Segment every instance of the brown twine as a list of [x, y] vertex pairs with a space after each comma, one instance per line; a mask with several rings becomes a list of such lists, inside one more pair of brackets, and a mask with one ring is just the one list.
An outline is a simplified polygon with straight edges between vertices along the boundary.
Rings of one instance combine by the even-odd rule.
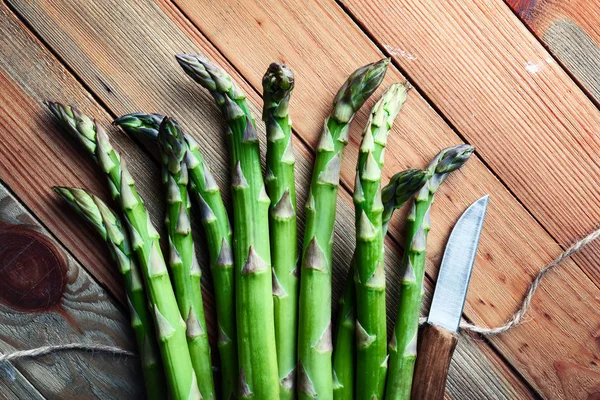
[[0, 362], [14, 360], [22, 358], [33, 358], [57, 352], [70, 350], [74, 351], [95, 352], [131, 357], [136, 356], [136, 353], [113, 346], [94, 344], [70, 343], [72, 344], [56, 345], [44, 346], [28, 350], [21, 350], [6, 354], [0, 354]]
[[[522, 323], [525, 315], [530, 307], [531, 301], [543, 278], [555, 268], [568, 258], [580, 251], [600, 236], [600, 228], [574, 244], [561, 254], [553, 261], [540, 270], [530, 285], [528, 290], [519, 308], [503, 325], [493, 328], [482, 327], [463, 321], [460, 325], [460, 330], [473, 332], [485, 335], [495, 335], [504, 333]], [[62, 351], [72, 350], [96, 353], [94, 352], [131, 357], [137, 356], [133, 352], [116, 347], [105, 345], [72, 343], [63, 345], [43, 346], [38, 348], [27, 350], [21, 350], [6, 354], [0, 354], [0, 362], [14, 360], [31, 357], [37, 357]], [[418, 324], [422, 324], [426, 322], [427, 317], [421, 317]]]

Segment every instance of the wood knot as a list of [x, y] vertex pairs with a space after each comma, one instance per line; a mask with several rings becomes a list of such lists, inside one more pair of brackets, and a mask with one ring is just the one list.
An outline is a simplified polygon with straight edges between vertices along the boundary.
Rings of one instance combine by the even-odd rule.
[[8, 226], [0, 226], [0, 302], [18, 310], [27, 311], [41, 311], [57, 305], [60, 301], [67, 282], [67, 261], [62, 251], [58, 249], [51, 239], [34, 229], [21, 225], [10, 225]]

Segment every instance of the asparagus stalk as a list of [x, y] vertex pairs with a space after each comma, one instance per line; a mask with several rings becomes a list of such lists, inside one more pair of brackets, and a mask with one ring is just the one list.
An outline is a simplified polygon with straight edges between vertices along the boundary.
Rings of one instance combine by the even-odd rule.
[[331, 291], [332, 242], [342, 153], [348, 141], [349, 125], [356, 112], [380, 84], [385, 74], [389, 60], [384, 59], [360, 68], [351, 75], [339, 91], [334, 100], [332, 113], [326, 119], [318, 147], [309, 194], [306, 206], [306, 220], [301, 269], [299, 310], [298, 355], [298, 390], [300, 399], [332, 399], [332, 392]]
[[159, 243], [159, 235], [151, 222], [143, 201], [136, 190], [134, 181], [129, 172], [124, 161], [113, 148], [104, 129], [75, 108], [57, 103], [49, 103], [49, 108], [68, 132], [72, 134], [83, 146], [87, 152], [99, 165], [107, 176], [112, 196], [120, 202], [131, 239], [131, 244], [140, 264], [158, 336], [159, 347], [170, 393], [173, 399], [200, 399], [201, 397], [192, 365], [186, 338], [186, 325], [180, 314], [169, 276]]
[[169, 263], [179, 310], [186, 323], [186, 333], [189, 351], [201, 395], [205, 399], [212, 399], [216, 398], [212, 368], [211, 357], [205, 318], [201, 289], [201, 270], [196, 257], [191, 229], [190, 216], [190, 205], [188, 190], [188, 171], [185, 156], [187, 147], [184, 141], [180, 127], [172, 118], [164, 117], [159, 129], [158, 140], [163, 166], [163, 180], [166, 190], [167, 207], [165, 220], [169, 241]]
[[332, 365], [333, 365], [333, 400], [353, 400], [355, 391], [356, 349], [356, 291], [353, 277], [355, 268], [354, 255], [353, 256], [345, 283], [343, 294], [339, 301], [339, 314], [334, 339], [334, 345]]
[[[354, 274], [355, 266], [353, 258], [340, 302], [340, 313], [335, 338], [335, 344], [333, 356], [334, 390], [334, 400], [351, 400], [355, 398], [356, 335], [356, 294], [354, 280]], [[423, 185], [428, 177], [426, 171], [415, 169], [409, 169], [398, 173], [393, 176], [387, 186], [382, 189], [382, 198], [384, 209], [382, 216], [382, 234], [385, 238], [390, 220], [394, 211], [404, 205]]]
[[353, 200], [355, 205], [356, 225], [355, 279], [357, 305], [356, 312], [357, 375], [356, 388], [357, 399], [382, 399], [387, 369], [387, 351], [384, 255], [382, 221], [382, 215], [384, 208], [381, 197], [380, 182], [387, 136], [400, 109], [406, 100], [407, 83], [391, 85], [374, 106], [365, 129], [359, 151]]
[[468, 159], [474, 150], [470, 145], [459, 145], [442, 150], [430, 163], [427, 168], [429, 177], [426, 183], [416, 195], [413, 202], [412, 208], [407, 218], [407, 229], [403, 276], [398, 314], [393, 336], [389, 345], [389, 371], [386, 389], [386, 398], [393, 399], [409, 399], [410, 397], [417, 346], [418, 323], [423, 292], [423, 283], [426, 254], [427, 236], [430, 229], [430, 210], [436, 193], [440, 185], [447, 177], [449, 173], [461, 167]]
[[[225, 399], [232, 398], [236, 392], [238, 369], [236, 334], [233, 257], [231, 245], [232, 234], [226, 209], [223, 202], [220, 190], [208, 166], [200, 153], [198, 145], [190, 135], [182, 132], [187, 148], [185, 160], [188, 169], [189, 181], [189, 189], [196, 200], [200, 209], [201, 219], [206, 234], [205, 238], [208, 247], [211, 273], [215, 292], [217, 319], [219, 334], [218, 345], [221, 364], [221, 396]], [[164, 116], [157, 114], [134, 113], [122, 116], [113, 122], [132, 135], [157, 139], [159, 126]]]
[[292, 149], [291, 120], [288, 110], [289, 101], [294, 84], [293, 72], [287, 66], [277, 63], [272, 63], [263, 78], [263, 94], [264, 98], [263, 119], [266, 124], [268, 140], [266, 158], [267, 167], [266, 178], [266, 189], [271, 201], [269, 212], [269, 220], [273, 277], [273, 293], [276, 343], [281, 399], [295, 399], [295, 378], [296, 368], [298, 279], [297, 272], [297, 238], [296, 201], [294, 167], [295, 162]]
[[258, 139], [253, 118], [248, 107], [245, 96], [225, 71], [213, 64], [204, 57], [195, 55], [178, 55], [177, 60], [189, 76], [209, 91], [222, 111], [227, 122], [233, 170], [232, 179], [234, 218], [234, 252], [236, 287], [236, 308], [239, 366], [239, 397], [244, 398], [274, 399], [279, 397], [279, 385], [275, 339], [268, 215], [270, 200], [266, 192], [262, 174]]
[[124, 279], [128, 302], [130, 310], [131, 323], [136, 339], [141, 360], [147, 398], [159, 400], [164, 399], [167, 395], [167, 389], [159, 356], [152, 319], [147, 308], [147, 301], [138, 264], [133, 258], [131, 247], [128, 236], [124, 231], [119, 218], [101, 199], [79, 188], [53, 187], [56, 192], [78, 213], [95, 228], [98, 233], [107, 244], [112, 258]]

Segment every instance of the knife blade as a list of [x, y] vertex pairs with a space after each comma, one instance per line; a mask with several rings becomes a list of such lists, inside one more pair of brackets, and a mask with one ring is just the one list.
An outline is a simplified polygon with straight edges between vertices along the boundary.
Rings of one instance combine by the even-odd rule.
[[428, 319], [419, 337], [418, 350], [411, 399], [443, 399], [448, 370], [454, 349], [458, 340], [458, 330], [472, 272], [490, 195], [486, 195], [469, 206], [456, 223], [451, 233], [445, 249], [432, 301]]
[[475, 202], [462, 214], [452, 231], [445, 249], [430, 309], [428, 320], [429, 324], [436, 325], [455, 332], [458, 330], [472, 272], [489, 199], [489, 196], [484, 196]]

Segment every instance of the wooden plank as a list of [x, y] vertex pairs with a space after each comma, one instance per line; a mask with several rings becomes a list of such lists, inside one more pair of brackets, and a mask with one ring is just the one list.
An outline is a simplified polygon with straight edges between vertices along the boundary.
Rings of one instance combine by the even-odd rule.
[[[259, 88], [265, 60], [286, 61], [298, 74], [298, 84], [291, 113], [300, 136], [314, 147], [322, 118], [327, 111], [326, 101], [346, 75], [357, 66], [382, 56], [378, 49], [336, 4], [323, 2], [239, 2], [233, 12], [227, 3], [178, 0], [177, 4], [248, 80], [254, 87]], [[535, 272], [555, 257], [562, 250], [536, 221], [481, 162], [475, 159], [448, 184], [447, 192], [439, 197], [433, 216], [435, 227], [431, 236], [429, 274], [436, 275], [432, 264], [438, 262], [448, 230], [464, 207], [483, 193], [491, 193], [493, 199], [476, 268], [466, 309], [467, 315], [479, 324], [498, 325], [514, 311]], [[545, 283], [547, 290], [536, 295], [530, 317], [533, 321], [493, 341], [505, 357], [545, 395], [550, 397], [577, 396], [590, 390], [591, 384], [578, 386], [566, 383], [563, 371], [557, 371], [556, 360], [562, 360], [571, 372], [575, 365], [591, 374], [600, 372], [595, 359], [596, 345], [590, 340], [580, 341], [595, 335], [596, 326], [587, 318], [574, 323], [571, 313], [591, 312], [597, 314], [588, 304], [597, 304], [597, 288], [572, 261]], [[438, 148], [461, 141], [414, 90], [403, 112], [402, 122], [390, 139], [387, 174], [411, 165], [423, 165]], [[563, 215], [561, 208], [553, 209], [554, 202], [566, 207], [564, 198], [556, 199], [546, 185], [535, 193], [521, 183], [510, 181], [512, 190], [530, 202], [547, 199], [535, 211]], [[579, 223], [567, 225], [562, 240], [565, 244], [594, 226], [588, 212], [582, 212]], [[343, 172], [346, 185], [351, 186], [358, 137], [355, 133], [346, 155]], [[502, 173], [515, 163], [514, 156], [536, 149], [552, 158], [554, 150], [541, 149], [538, 143], [528, 143], [512, 153], [503, 166]], [[419, 39], [437, 41], [426, 33], [401, 27], [393, 30]], [[387, 82], [403, 78], [392, 67]], [[449, 90], [446, 85], [437, 88], [437, 95], [443, 97]], [[518, 165], [523, 175], [531, 174], [531, 166]], [[495, 56], [485, 53], [478, 56], [497, 64]], [[595, 147], [594, 141], [583, 130], [581, 138]], [[398, 238], [400, 226], [395, 222], [390, 233]], [[447, 17], [444, 12], [430, 12], [429, 16]], [[490, 157], [490, 145], [477, 143], [488, 150], [484, 158]], [[445, 48], [436, 50], [436, 56], [449, 53]], [[581, 148], [575, 143], [569, 143], [578, 155]], [[428, 65], [427, 71], [439, 70], [439, 65]], [[511, 144], [494, 142], [494, 147], [502, 148]], [[573, 160], [575, 169], [582, 169], [580, 160]], [[574, 200], [573, 208], [580, 207], [575, 196], [565, 196]], [[596, 199], [590, 199], [588, 206], [595, 210]], [[387, 4], [385, 9], [396, 10], [399, 5]], [[583, 189], [566, 185], [580, 195]], [[553, 105], [565, 94], [556, 93]], [[572, 222], [578, 217], [568, 210]], [[582, 160], [588, 160], [590, 155], [580, 154]], [[590, 174], [586, 171], [581, 176], [587, 180]], [[548, 127], [549, 132], [556, 132], [557, 127]], [[595, 118], [595, 111], [591, 110], [590, 118]], [[488, 83], [487, 90], [497, 87]], [[529, 74], [522, 64], [523, 74]], [[557, 110], [557, 115], [563, 116], [562, 110]], [[432, 21], [428, 25], [435, 26], [438, 22]], [[590, 263], [585, 272], [591, 273]], [[425, 51], [428, 43], [421, 43]], [[465, 110], [482, 106], [477, 104]], [[472, 80], [480, 84], [479, 77]], [[515, 123], [511, 117], [507, 123]]]
[[[359, 21], [369, 21], [368, 29], [383, 47], [394, 48], [400, 42], [408, 53], [418, 54], [414, 61], [392, 54], [394, 58], [469, 142], [477, 147], [478, 152], [525, 206], [559, 243], [566, 245], [594, 230], [600, 220], [600, 199], [594, 189], [600, 184], [600, 138], [595, 128], [600, 125], [600, 112], [515, 16], [503, 2], [495, 0], [479, 5], [471, 3], [465, 5], [425, 2], [413, 0], [406, 3], [401, 10], [389, 3], [390, 11], [384, 15], [376, 10], [353, 0], [344, 2]], [[596, 284], [600, 284], [600, 274], [595, 264], [600, 254], [600, 243], [595, 243], [575, 259]], [[453, 52], [442, 51], [452, 47]]]
[[519, 17], [548, 49], [552, 54], [574, 77], [578, 82], [596, 101], [600, 103], [600, 83], [597, 78], [600, 73], [600, 2], [596, 1], [580, 0], [555, 1], [541, 0], [534, 1], [528, 0], [506, 0], [507, 3]]
[[[112, 10], [112, 17], [119, 15], [119, 26], [133, 27], [128, 32], [116, 29], [108, 31], [104, 4], [66, 5], [58, 11], [51, 5], [14, 3], [15, 6], [53, 47], [111, 109], [117, 114], [140, 109], [173, 112], [187, 128], [194, 131], [214, 167], [219, 182], [223, 185], [228, 181], [222, 142], [214, 137], [223, 128], [212, 122], [220, 119], [209, 96], [198, 90], [173, 64], [172, 54], [185, 46], [187, 51], [200, 49], [224, 65], [226, 61], [178, 14], [174, 14], [171, 6], [169, 16], [182, 27], [176, 25], [160, 11], [150, 6], [139, 5], [133, 8], [129, 3], [114, 2], [105, 6]], [[529, 393], [511, 372], [500, 366], [501, 362], [489, 347], [479, 341], [468, 341], [466, 347], [471, 354], [478, 354], [477, 362], [457, 368], [450, 378], [457, 386], [472, 379], [479, 384], [472, 388], [495, 398], [528, 397]], [[339, 204], [339, 215], [335, 249], [336, 295], [340, 290], [353, 246], [353, 211], [349, 195], [343, 191]], [[299, 203], [303, 204], [311, 167], [311, 155], [306, 148], [298, 144], [297, 174], [299, 182]], [[390, 269], [390, 300], [397, 298], [398, 274], [397, 269]], [[260, 100], [249, 86], [243, 88], [250, 94], [254, 109]], [[389, 265], [397, 265], [396, 250], [389, 252]], [[156, 35], [149, 34], [151, 27], [161, 26]], [[153, 82], [151, 86], [138, 87], [139, 82]], [[453, 393], [458, 399], [465, 390]], [[108, 43], [120, 43], [117, 50]], [[110, 93], [100, 81], [109, 84]], [[187, 39], [181, 30], [194, 40]], [[84, 55], [89, 48], [96, 49]], [[159, 70], [155, 65], [165, 66]], [[82, 249], [89, 244], [82, 243]], [[396, 313], [392, 310], [390, 318]]]
[[[560, 243], [568, 244], [596, 228], [600, 216], [597, 208], [598, 198], [594, 189], [600, 181], [598, 157], [600, 142], [592, 127], [599, 126], [600, 113], [557, 63], [546, 62], [549, 55], [502, 2], [460, 3], [409, 1], [399, 7], [387, 1], [379, 5], [388, 11], [383, 14], [369, 4], [345, 0], [345, 5], [357, 20], [362, 22], [377, 40], [394, 58], [469, 142], [477, 147], [479, 153], [526, 207]], [[585, 393], [591, 386], [566, 385], [564, 375], [555, 362], [545, 378], [527, 373], [536, 388], [549, 395], [557, 392], [567, 396]], [[597, 284], [599, 279], [595, 261], [600, 253], [600, 246], [596, 242], [575, 260]], [[594, 360], [588, 360], [594, 375], [598, 373]]]
[[[98, 240], [95, 232], [68, 208], [50, 188], [54, 185], [61, 185], [82, 187], [110, 199], [103, 175], [81, 151], [78, 144], [65, 135], [53, 119], [42, 101], [50, 99], [71, 102], [79, 106], [84, 112], [97, 111], [90, 114], [108, 129], [113, 118], [94, 101], [90, 95], [39, 41], [23, 26], [4, 3], [0, 7], [0, 39], [2, 55], [0, 62], [0, 77], [4, 89], [0, 95], [0, 103], [4, 105], [0, 111], [0, 124], [4, 132], [13, 132], [0, 142], [0, 179], [8, 185], [52, 232], [84, 265], [93, 276], [126, 306], [122, 277], [115, 269], [108, 253]], [[137, 144], [116, 129], [110, 130], [112, 144], [129, 161], [129, 167], [139, 186], [139, 191], [144, 198], [150, 199], [157, 193], [162, 193], [159, 168]], [[156, 226], [163, 226], [163, 201], [147, 202], [151, 217]], [[213, 312], [213, 298], [210, 290], [205, 290], [205, 304], [209, 317]], [[215, 338], [214, 324], [209, 320], [208, 328], [210, 337]], [[205, 255], [202, 246], [197, 246], [198, 257], [203, 260]], [[32, 65], [30, 59], [44, 60]], [[194, 223], [194, 232], [198, 235], [198, 227]], [[211, 280], [205, 279], [202, 283], [207, 284]]]
[[[53, 56], [38, 43], [16, 19], [3, 2], [0, 6], [0, 79], [3, 89], [0, 93], [0, 103], [4, 104], [0, 112], [0, 125], [4, 133], [0, 146], [0, 177], [27, 205], [53, 234], [71, 250], [93, 276], [125, 305], [125, 296], [120, 274], [114, 268], [104, 247], [97, 245], [96, 233], [72, 214], [51, 190], [51, 185], [81, 186], [105, 198], [110, 198], [101, 172], [81, 153], [77, 144], [68, 139], [53, 120], [42, 101], [49, 100], [72, 101], [84, 110], [91, 108], [94, 103], [89, 95], [66, 70], [57, 64]], [[121, 141], [122, 134], [114, 139], [115, 146], [127, 156], [134, 175], [140, 179], [144, 196], [154, 192], [158, 186], [158, 168], [147, 160], [147, 156], [129, 140]], [[110, 115], [96, 115], [100, 123], [108, 126], [111, 120]], [[153, 215], [155, 221], [161, 220], [162, 211], [155, 208]], [[91, 244], [86, 248], [81, 246], [82, 241]]]
[[[99, 286], [47, 233], [4, 187], [0, 185], [0, 301], [0, 352], [7, 353], [50, 345], [77, 343], [104, 344], [131, 350], [135, 348], [128, 318], [115, 305], [106, 291]], [[85, 392], [96, 398], [141, 397], [144, 390], [140, 380], [139, 360], [100, 353], [66, 351], [36, 358], [25, 358], [12, 361], [22, 378], [26, 379], [33, 387], [22, 384], [11, 386], [14, 395], [21, 398], [48, 398], [77, 399]], [[12, 381], [18, 377], [4, 366], [2, 380]]]
[[18, 400], [22, 399], [41, 400], [46, 399], [41, 394], [13, 365], [8, 362], [2, 362], [0, 365], [0, 399], [5, 400]]

